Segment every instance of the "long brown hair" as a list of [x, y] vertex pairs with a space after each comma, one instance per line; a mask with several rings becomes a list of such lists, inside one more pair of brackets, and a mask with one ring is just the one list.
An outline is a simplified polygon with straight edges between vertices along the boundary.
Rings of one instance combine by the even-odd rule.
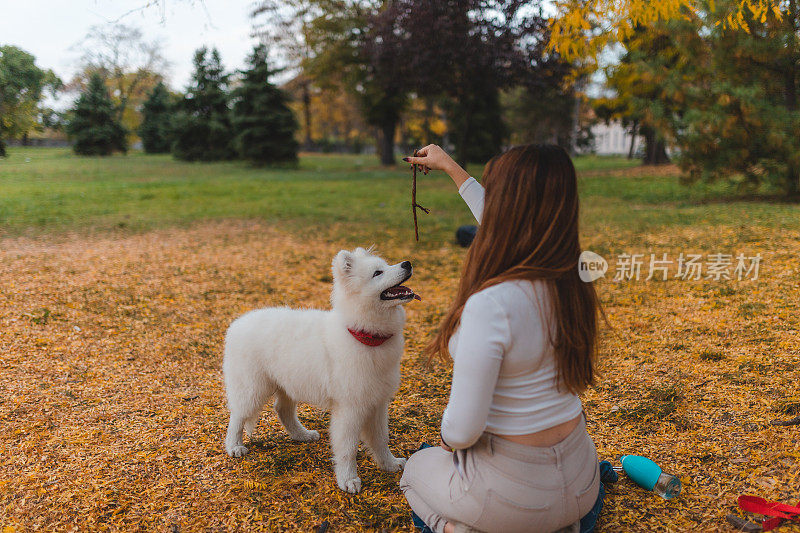
[[457, 295], [438, 332], [427, 349], [429, 355], [447, 356], [449, 339], [458, 327], [462, 311], [469, 296], [481, 290], [508, 280], [545, 280], [550, 297], [551, 342], [556, 358], [559, 386], [577, 394], [593, 383], [599, 303], [593, 284], [580, 281], [578, 265], [581, 250], [579, 242], [579, 207], [576, 172], [569, 156], [561, 147], [553, 146], [526, 145], [513, 148], [491, 160], [486, 166], [482, 180], [485, 190], [485, 202], [481, 225], [467, 254]]

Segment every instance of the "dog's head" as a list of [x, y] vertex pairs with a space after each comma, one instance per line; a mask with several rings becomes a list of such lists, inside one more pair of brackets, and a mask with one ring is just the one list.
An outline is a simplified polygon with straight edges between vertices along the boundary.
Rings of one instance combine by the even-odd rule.
[[410, 278], [413, 272], [411, 263], [407, 261], [391, 265], [381, 258], [362, 248], [358, 248], [354, 251], [342, 250], [336, 255], [332, 264], [332, 268], [334, 283], [334, 297], [339, 294], [356, 301], [363, 306], [371, 306], [392, 307], [410, 302], [414, 299], [421, 299], [412, 290], [402, 284]]

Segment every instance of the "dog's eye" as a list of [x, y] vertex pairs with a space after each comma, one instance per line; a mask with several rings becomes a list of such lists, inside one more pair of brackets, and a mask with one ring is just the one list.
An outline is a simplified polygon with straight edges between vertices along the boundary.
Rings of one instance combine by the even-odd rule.
[[383, 272], [382, 270], [376, 270], [373, 275], [373, 277], [376, 277], [384, 273]]

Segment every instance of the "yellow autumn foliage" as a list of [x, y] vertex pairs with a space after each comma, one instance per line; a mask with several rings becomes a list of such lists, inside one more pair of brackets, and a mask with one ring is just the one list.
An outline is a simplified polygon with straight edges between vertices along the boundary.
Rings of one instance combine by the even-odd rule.
[[782, 0], [739, 0], [719, 5], [713, 0], [704, 3], [697, 0], [556, 0], [554, 4], [555, 14], [551, 20], [551, 45], [568, 59], [580, 59], [595, 58], [612, 41], [620, 42], [630, 37], [637, 26], [645, 26], [672, 19], [689, 18], [702, 10], [716, 12], [717, 8], [728, 10], [724, 18], [726, 28], [733, 30], [749, 31], [746, 16], [764, 22], [769, 14], [781, 20], [783, 13]]

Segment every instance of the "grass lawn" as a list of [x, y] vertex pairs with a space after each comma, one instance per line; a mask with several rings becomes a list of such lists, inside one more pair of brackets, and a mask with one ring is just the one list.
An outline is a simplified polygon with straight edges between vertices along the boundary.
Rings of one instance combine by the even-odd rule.
[[[306, 406], [300, 417], [324, 436], [315, 444], [292, 444], [266, 409], [251, 453], [240, 461], [227, 458], [221, 445], [227, 420], [220, 371], [222, 341], [227, 324], [240, 313], [264, 305], [326, 306], [330, 288], [329, 260], [339, 248], [375, 243], [389, 261], [412, 260], [416, 273], [411, 284], [424, 300], [410, 304], [402, 384], [390, 411], [391, 449], [406, 456], [424, 440], [435, 442], [448, 391], [449, 371], [444, 365], [426, 366], [420, 354], [454, 292], [464, 251], [452, 243], [454, 227], [473, 221], [448, 178], [437, 174], [419, 177], [418, 200], [433, 212], [420, 218], [421, 243], [413, 243], [409, 168], [382, 169], [373, 156], [307, 155], [296, 169], [252, 169], [241, 163], [184, 164], [163, 156], [132, 155], [81, 159], [63, 149], [13, 149], [0, 164], [0, 441], [0, 526], [26, 530], [310, 530], [327, 519], [333, 531], [411, 530], [405, 503], [397, 487], [398, 475], [379, 472], [365, 453], [358, 453], [363, 492], [353, 497], [338, 490], [329, 464], [327, 414]], [[626, 159], [583, 157], [575, 160], [581, 176], [583, 246], [608, 258], [610, 272], [597, 283], [611, 327], [603, 335], [598, 384], [583, 395], [590, 430], [601, 457], [616, 462], [621, 454], [638, 453], [652, 458], [684, 481], [682, 496], [667, 502], [624, 479], [609, 489], [600, 531], [730, 531], [724, 517], [735, 510], [736, 496], [747, 493], [796, 504], [800, 479], [798, 426], [775, 427], [768, 422], [800, 415], [800, 266], [800, 205], [738, 198], [726, 185], [684, 187], [674, 173], [636, 168]], [[676, 261], [680, 253], [762, 256], [757, 280], [676, 280], [674, 263], [668, 280], [645, 280], [650, 253]], [[645, 256], [641, 280], [613, 281], [621, 252]]]
[[[139, 231], [171, 225], [188, 225], [197, 220], [257, 218], [298, 230], [344, 224], [365, 237], [408, 225], [409, 171], [406, 165], [390, 170], [380, 167], [375, 156], [329, 155], [306, 155], [297, 169], [254, 169], [240, 162], [208, 164], [178, 163], [169, 156], [148, 156], [141, 153], [105, 158], [77, 158], [68, 149], [15, 149], [7, 160], [0, 162], [0, 227], [5, 235], [45, 233], [76, 229], [86, 231], [129, 229]], [[451, 182], [439, 173], [420, 178], [420, 195], [438, 214], [425, 221], [430, 240], [444, 239], [458, 220], [467, 221]], [[618, 158], [584, 158], [578, 164], [584, 168], [617, 168], [629, 166], [631, 162]], [[481, 167], [473, 167], [471, 171], [480, 176]]]

